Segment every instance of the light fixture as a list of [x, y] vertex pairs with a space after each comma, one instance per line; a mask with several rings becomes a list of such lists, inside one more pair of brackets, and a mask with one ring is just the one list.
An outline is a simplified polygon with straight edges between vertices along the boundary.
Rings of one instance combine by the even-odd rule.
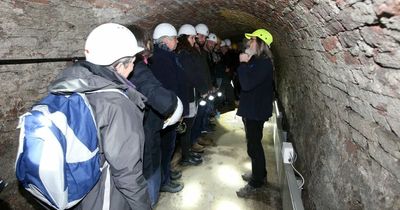
[[201, 99], [199, 103], [200, 106], [205, 106], [207, 102], [203, 99]]

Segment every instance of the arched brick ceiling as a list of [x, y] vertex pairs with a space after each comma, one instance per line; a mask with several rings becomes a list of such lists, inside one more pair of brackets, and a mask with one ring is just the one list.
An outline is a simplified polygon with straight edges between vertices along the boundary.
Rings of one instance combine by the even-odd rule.
[[[239, 0], [226, 1], [220, 0], [185, 0], [175, 0], [165, 1], [147, 0], [143, 1], [135, 0], [114, 1], [108, 0], [70, 1], [32, 0], [34, 1], [22, 1], [0, 2], [1, 12], [0, 40], [3, 44], [0, 54], [2, 58], [51, 57], [58, 57], [75, 55], [81, 53], [84, 40], [91, 29], [102, 23], [109, 22], [115, 22], [127, 25], [134, 24], [146, 29], [150, 33], [157, 24], [163, 22], [170, 22], [177, 28], [186, 23], [194, 24], [203, 23], [207, 24], [211, 32], [215, 32], [219, 37], [242, 38], [244, 32], [248, 32], [261, 27], [267, 28], [274, 36], [275, 47], [280, 43], [284, 45], [297, 40], [305, 40], [309, 37], [322, 39], [346, 30], [352, 30], [367, 24], [372, 25], [382, 24], [381, 19], [395, 15], [400, 13], [398, 0], [387, 0], [385, 4], [379, 1], [365, 2], [342, 0], [304, 0], [300, 1], [292, 0], [257, 1]], [[300, 43], [305, 46], [310, 43]], [[70, 46], [66, 49], [64, 45]]]
[[189, 1], [178, 3], [180, 1], [172, 1], [163, 3], [158, 7], [152, 8], [152, 14], [137, 22], [139, 26], [140, 24], [143, 28], [151, 30], [157, 24], [161, 22], [170, 22], [178, 28], [181, 24], [189, 23], [195, 25], [199, 23], [204, 23], [209, 26], [210, 32], [213, 32], [222, 37], [233, 37], [242, 36], [244, 32], [253, 30], [262, 27], [277, 31], [282, 27], [275, 27], [277, 26], [282, 25], [273, 17], [279, 7], [267, 1]]

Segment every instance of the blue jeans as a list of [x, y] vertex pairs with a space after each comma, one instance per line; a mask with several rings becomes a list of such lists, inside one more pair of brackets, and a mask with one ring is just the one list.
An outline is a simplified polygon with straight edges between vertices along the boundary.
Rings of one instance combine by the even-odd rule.
[[156, 170], [147, 180], [148, 191], [151, 203], [151, 207], [153, 208], [158, 201], [160, 188], [161, 182], [161, 171], [160, 167], [156, 169]]
[[161, 177], [162, 175], [161, 182], [161, 186], [163, 186], [169, 183], [170, 181], [170, 172], [171, 164], [170, 164], [173, 153], [175, 148], [176, 134], [176, 128], [177, 124], [168, 127], [161, 131]]

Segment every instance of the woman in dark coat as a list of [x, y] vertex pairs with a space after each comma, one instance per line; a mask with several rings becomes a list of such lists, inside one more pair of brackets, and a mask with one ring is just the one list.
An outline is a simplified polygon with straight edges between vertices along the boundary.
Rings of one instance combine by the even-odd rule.
[[199, 165], [202, 161], [201, 157], [190, 151], [192, 144], [191, 137], [191, 133], [193, 125], [197, 111], [196, 92], [199, 95], [205, 95], [207, 92], [207, 84], [206, 80], [202, 74], [202, 71], [199, 66], [196, 62], [196, 50], [194, 47], [196, 32], [195, 28], [192, 25], [186, 24], [179, 29], [178, 36], [179, 34], [177, 49], [176, 48], [179, 63], [183, 71], [186, 84], [185, 90], [187, 94], [187, 98], [189, 103], [189, 111], [187, 115], [183, 115], [183, 121], [186, 125], [186, 132], [180, 136], [181, 141], [182, 155], [182, 159], [180, 164], [184, 166], [191, 165]]
[[244, 123], [247, 143], [247, 151], [252, 163], [252, 173], [243, 175], [242, 178], [249, 183], [237, 192], [238, 197], [245, 197], [250, 195], [255, 192], [264, 185], [267, 175], [264, 152], [263, 147], [261, 142], [263, 134], [263, 125], [272, 115], [273, 85], [273, 67], [272, 58], [269, 46], [272, 42], [272, 35], [264, 29], [259, 29], [250, 34], [245, 34], [246, 38], [249, 39], [245, 53], [240, 54], [239, 59], [241, 63], [237, 70], [239, 79], [241, 86], [240, 101], [237, 115], [241, 116]]

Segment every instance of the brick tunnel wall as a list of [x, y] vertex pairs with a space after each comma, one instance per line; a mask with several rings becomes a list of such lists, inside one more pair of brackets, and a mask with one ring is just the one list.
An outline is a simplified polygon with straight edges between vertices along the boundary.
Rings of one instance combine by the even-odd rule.
[[[286, 128], [289, 132], [289, 139], [294, 143], [299, 155], [297, 163], [306, 179], [303, 199], [307, 209], [391, 209], [400, 208], [400, 150], [400, 117], [399, 106], [400, 54], [399, 50], [400, 34], [400, 6], [398, 0], [377, 0], [361, 1], [357, 0], [247, 1], [234, 0], [170, 1], [121, 1], [99, 0], [65, 2], [58, 0], [29, 0], [0, 1], [0, 59], [51, 58], [81, 57], [85, 38], [91, 29], [101, 23], [113, 21], [124, 25], [135, 24], [150, 31], [158, 23], [168, 21], [178, 27], [185, 23], [196, 24], [202, 22], [207, 24], [211, 31], [223, 37], [242, 37], [243, 32], [248, 32], [260, 27], [268, 28], [274, 36], [273, 50], [275, 54], [277, 87], [286, 117]], [[26, 200], [24, 190], [18, 189], [14, 173], [14, 162], [18, 143], [17, 118], [46, 93], [46, 87], [68, 62], [16, 65], [0, 65], [1, 82], [0, 107], [0, 176], [10, 182], [10, 187], [0, 194], [0, 207], [15, 209], [32, 209], [31, 202]]]
[[400, 110], [400, 88], [400, 2], [391, 1], [381, 4], [376, 1], [320, 1], [320, 3], [310, 8], [305, 5], [297, 5], [291, 8], [298, 16], [297, 29], [284, 36], [276, 50], [277, 60], [278, 91], [287, 119], [286, 127], [289, 131], [289, 139], [293, 142], [299, 154], [301, 169], [306, 178], [305, 195], [306, 209], [400, 209]]

